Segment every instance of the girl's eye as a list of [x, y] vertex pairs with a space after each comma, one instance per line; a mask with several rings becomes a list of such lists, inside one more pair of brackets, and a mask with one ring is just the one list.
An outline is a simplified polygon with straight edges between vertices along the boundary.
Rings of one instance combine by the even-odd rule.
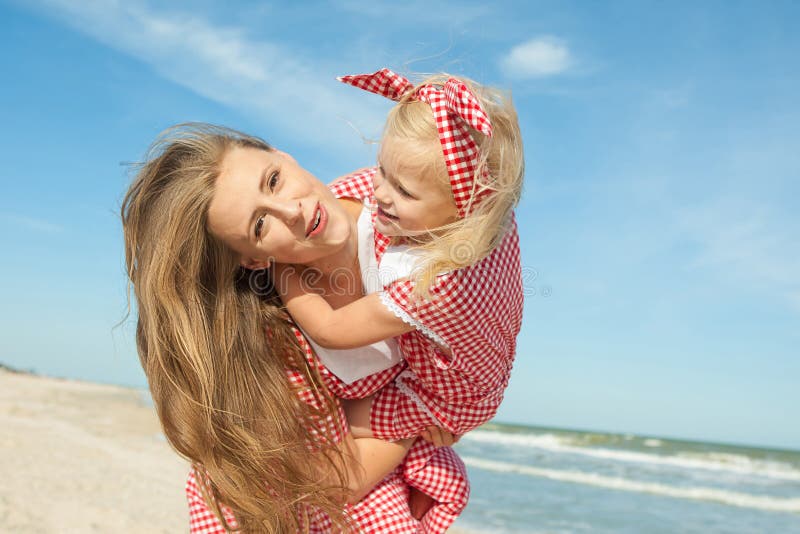
[[268, 185], [270, 191], [274, 191], [274, 190], [278, 183], [279, 179], [279, 174], [276, 170], [270, 177]]
[[401, 187], [398, 187], [400, 193], [405, 197], [412, 198], [412, 199], [415, 198], [412, 194], [405, 189]]
[[257, 221], [255, 225], [255, 235], [256, 239], [260, 239], [263, 226], [264, 222], [264, 217], [262, 216], [257, 219]]

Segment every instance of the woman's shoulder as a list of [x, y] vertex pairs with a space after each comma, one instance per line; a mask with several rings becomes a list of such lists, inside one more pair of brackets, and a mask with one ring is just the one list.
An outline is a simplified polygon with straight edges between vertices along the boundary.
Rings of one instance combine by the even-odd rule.
[[350, 198], [362, 201], [372, 196], [373, 192], [373, 179], [376, 172], [376, 166], [360, 169], [342, 177], [338, 178], [328, 185], [329, 188], [337, 198]]

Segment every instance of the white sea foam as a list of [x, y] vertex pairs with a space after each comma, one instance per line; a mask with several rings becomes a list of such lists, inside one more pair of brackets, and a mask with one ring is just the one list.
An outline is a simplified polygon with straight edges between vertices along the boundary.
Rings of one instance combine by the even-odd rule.
[[476, 430], [465, 435], [463, 440], [545, 450], [557, 453], [574, 454], [614, 461], [653, 464], [688, 469], [700, 469], [729, 472], [751, 476], [759, 476], [777, 480], [800, 481], [800, 471], [788, 464], [776, 461], [753, 459], [743, 455], [724, 453], [680, 453], [676, 455], [661, 455], [650, 453], [590, 447], [576, 445], [577, 441], [568, 437], [551, 434], [511, 434], [489, 430]]
[[516, 473], [553, 480], [593, 486], [616, 490], [651, 494], [668, 497], [692, 500], [711, 501], [727, 505], [768, 511], [800, 513], [800, 498], [775, 498], [704, 487], [679, 487], [656, 483], [644, 482], [577, 471], [548, 469], [495, 461], [472, 457], [463, 457], [464, 462], [469, 466], [490, 471]]

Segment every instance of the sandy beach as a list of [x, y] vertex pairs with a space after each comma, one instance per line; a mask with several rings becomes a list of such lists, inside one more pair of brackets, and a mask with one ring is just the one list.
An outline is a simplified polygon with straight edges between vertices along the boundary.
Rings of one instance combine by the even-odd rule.
[[140, 393], [133, 389], [75, 381], [47, 378], [0, 369], [0, 474], [0, 532], [27, 533], [82, 533], [86, 532], [145, 533], [175, 533], [188, 531], [187, 510], [183, 495], [183, 484], [188, 471], [187, 464], [174, 453], [163, 438], [153, 408], [144, 403]]

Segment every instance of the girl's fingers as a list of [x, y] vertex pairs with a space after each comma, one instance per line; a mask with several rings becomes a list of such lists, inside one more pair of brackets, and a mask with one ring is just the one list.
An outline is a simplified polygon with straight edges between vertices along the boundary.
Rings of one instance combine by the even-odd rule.
[[461, 435], [455, 435], [439, 427], [431, 426], [421, 432], [419, 436], [437, 447], [447, 446], [451, 446], [460, 440]]
[[436, 447], [440, 447], [446, 445], [446, 441], [442, 432], [439, 427], [431, 426], [426, 429], [425, 431], [430, 437], [429, 441]]
[[443, 434], [440, 428], [436, 427], [431, 427], [431, 434], [434, 440], [434, 444], [438, 447], [445, 446], [444, 438]]

